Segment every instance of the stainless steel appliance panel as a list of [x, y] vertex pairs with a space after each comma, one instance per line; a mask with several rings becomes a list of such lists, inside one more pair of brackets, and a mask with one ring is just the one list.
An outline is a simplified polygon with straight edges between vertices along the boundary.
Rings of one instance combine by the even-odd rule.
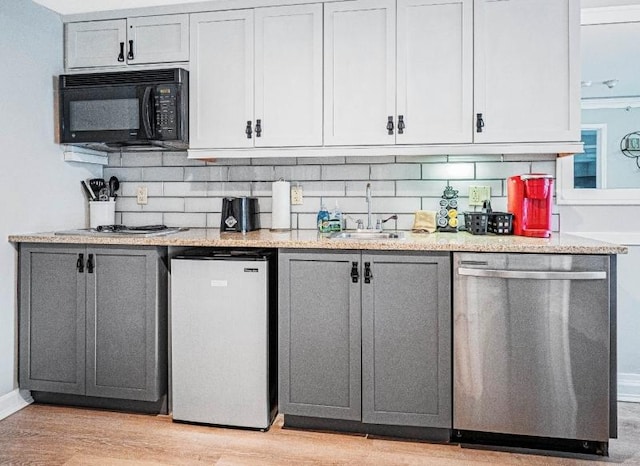
[[183, 257], [171, 259], [171, 302], [173, 419], [194, 422], [264, 429], [271, 425], [269, 381], [268, 315], [269, 309], [268, 260], [235, 260], [231, 258], [195, 258]]
[[609, 256], [455, 253], [454, 258], [454, 429], [496, 433], [600, 441], [609, 440], [610, 296]]

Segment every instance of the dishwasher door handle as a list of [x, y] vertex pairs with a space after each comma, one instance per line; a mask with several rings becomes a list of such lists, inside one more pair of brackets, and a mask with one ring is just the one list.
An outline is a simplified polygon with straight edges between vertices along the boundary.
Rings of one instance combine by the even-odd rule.
[[485, 269], [467, 268], [459, 267], [458, 270], [458, 275], [477, 277], [516, 279], [551, 280], [599, 280], [606, 279], [607, 275], [606, 271], [539, 271], [515, 270]]

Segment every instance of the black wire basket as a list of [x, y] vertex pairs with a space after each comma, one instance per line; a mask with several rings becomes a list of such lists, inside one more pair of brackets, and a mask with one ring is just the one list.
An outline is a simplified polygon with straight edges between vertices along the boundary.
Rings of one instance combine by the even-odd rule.
[[513, 234], [513, 219], [514, 215], [512, 213], [498, 212], [493, 212], [488, 214], [487, 228], [487, 232], [499, 235], [509, 235]]
[[468, 232], [474, 235], [483, 235], [487, 233], [488, 222], [489, 214], [484, 212], [464, 212], [465, 227]]

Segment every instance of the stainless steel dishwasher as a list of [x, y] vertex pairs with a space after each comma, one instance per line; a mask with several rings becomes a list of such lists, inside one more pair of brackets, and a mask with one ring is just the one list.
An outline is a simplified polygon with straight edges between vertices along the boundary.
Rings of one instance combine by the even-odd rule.
[[611, 279], [610, 256], [522, 254], [456, 253], [454, 257], [454, 434], [463, 438], [467, 431], [574, 440], [586, 449], [605, 450], [609, 438], [615, 436], [615, 390], [610, 371], [615, 362], [611, 357], [612, 323], [610, 313]]
[[175, 257], [171, 261], [171, 319], [172, 403], [174, 420], [260, 429], [268, 429], [275, 415], [277, 395], [276, 300], [277, 273], [274, 253], [262, 250], [201, 250]]

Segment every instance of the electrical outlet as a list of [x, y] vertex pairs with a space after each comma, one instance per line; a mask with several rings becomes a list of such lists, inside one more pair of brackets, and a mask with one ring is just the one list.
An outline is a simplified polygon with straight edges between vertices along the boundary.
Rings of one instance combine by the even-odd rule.
[[291, 204], [294, 205], [302, 205], [303, 203], [303, 191], [302, 186], [296, 185], [297, 186], [292, 186], [291, 191]]
[[470, 186], [469, 189], [469, 200], [468, 204], [471, 206], [482, 206], [484, 200], [490, 200], [490, 186]]
[[140, 205], [146, 205], [148, 202], [148, 188], [145, 186], [138, 186], [137, 189], [137, 204]]

